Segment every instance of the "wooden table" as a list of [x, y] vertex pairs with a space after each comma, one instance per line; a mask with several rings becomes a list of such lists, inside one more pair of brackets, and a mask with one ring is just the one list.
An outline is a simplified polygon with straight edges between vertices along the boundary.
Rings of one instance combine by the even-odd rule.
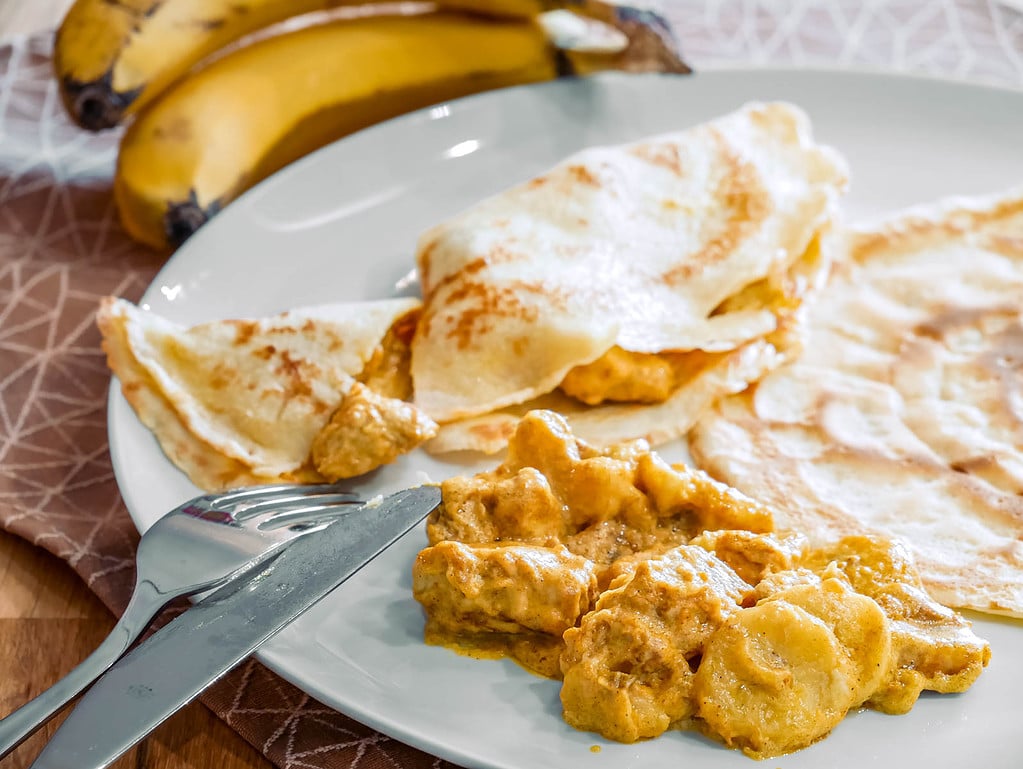
[[[102, 641], [115, 622], [111, 614], [66, 564], [45, 551], [0, 530], [0, 708], [1, 715], [58, 680]], [[114, 765], [118, 769], [177, 769], [205, 767], [221, 769], [269, 769], [272, 765], [200, 703], [194, 703], [170, 719]], [[2, 769], [18, 769], [29, 766], [59, 722], [59, 717], [1, 763]]]

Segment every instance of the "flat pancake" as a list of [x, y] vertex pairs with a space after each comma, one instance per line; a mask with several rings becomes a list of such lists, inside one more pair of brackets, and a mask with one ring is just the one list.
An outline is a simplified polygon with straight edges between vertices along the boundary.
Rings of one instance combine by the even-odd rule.
[[691, 434], [691, 450], [700, 467], [778, 510], [778, 527], [792, 528], [818, 538], [872, 530], [903, 539], [913, 554], [927, 588], [938, 601], [953, 606], [1023, 617], [1023, 191], [1022, 187], [992, 198], [950, 200], [910, 210], [886, 222], [854, 229], [848, 236], [848, 255], [809, 312], [809, 334], [802, 357], [772, 373], [746, 393], [724, 399], [699, 419]]
[[167, 456], [202, 489], [217, 489], [278, 479], [300, 481], [318, 479], [318, 474], [307, 465], [312, 443], [396, 321], [419, 307], [418, 299], [402, 299], [329, 305], [297, 309], [266, 319], [213, 321], [188, 328], [174, 324], [121, 299], [106, 298], [96, 314], [110, 368], [120, 380], [122, 391], [143, 423], [155, 434]]
[[480, 415], [553, 391], [571, 368], [594, 361], [615, 345], [635, 353], [698, 350], [714, 353], [733, 351], [774, 331], [777, 319], [768, 309], [722, 308], [723, 302], [753, 282], [785, 273], [832, 218], [847, 177], [844, 161], [833, 151], [814, 143], [807, 117], [794, 106], [779, 104], [750, 104], [739, 111], [693, 129], [624, 146], [588, 149], [564, 161], [546, 174], [485, 201], [423, 234], [416, 257], [426, 307], [413, 344], [412, 365], [416, 404], [440, 423]]

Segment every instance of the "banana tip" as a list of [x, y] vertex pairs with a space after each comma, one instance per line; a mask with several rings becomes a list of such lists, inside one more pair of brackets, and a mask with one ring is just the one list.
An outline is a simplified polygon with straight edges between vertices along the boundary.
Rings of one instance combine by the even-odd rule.
[[68, 77], [61, 79], [63, 100], [68, 112], [78, 125], [88, 130], [97, 131], [118, 126], [130, 105], [134, 102], [142, 91], [142, 87], [128, 91], [120, 92], [112, 88], [111, 74], [108, 70], [100, 79], [84, 82]]
[[168, 244], [175, 248], [182, 244], [213, 216], [218, 213], [221, 207], [220, 201], [216, 200], [203, 207], [199, 202], [193, 188], [190, 192], [188, 200], [169, 204], [163, 218], [164, 232]]

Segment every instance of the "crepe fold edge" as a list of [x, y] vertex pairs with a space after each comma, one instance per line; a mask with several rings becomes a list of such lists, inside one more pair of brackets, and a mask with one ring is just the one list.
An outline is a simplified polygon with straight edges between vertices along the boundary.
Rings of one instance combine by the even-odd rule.
[[97, 323], [103, 338], [102, 347], [107, 356], [107, 365], [116, 378], [122, 394], [141, 422], [154, 436], [163, 452], [172, 463], [184, 472], [191, 482], [200, 489], [215, 490], [265, 483], [280, 479], [256, 475], [242, 462], [223, 455], [191, 432], [170, 403], [161, 393], [159, 388], [131, 352], [124, 316], [113, 311], [113, 298], [103, 299], [97, 317]]
[[[257, 320], [225, 320], [189, 327], [177, 325], [114, 296], [102, 299], [96, 317], [110, 369], [120, 383], [121, 391], [143, 424], [154, 434], [166, 456], [200, 488], [212, 490], [273, 481], [306, 482], [323, 480], [308, 462], [312, 439], [328, 420], [394, 321], [421, 306], [416, 299], [382, 300], [378, 303], [354, 303], [305, 307]], [[173, 346], [195, 329], [214, 328], [231, 338], [245, 339], [237, 349], [228, 342], [222, 359], [201, 360], [198, 372], [185, 365], [193, 381], [222, 376], [214, 369], [233, 354], [254, 357], [253, 377], [258, 380], [275, 355], [287, 376], [301, 363], [289, 357], [286, 337], [272, 353], [249, 333], [269, 324], [293, 325], [308, 335], [316, 332], [318, 318], [335, 322], [350, 314], [362, 316], [357, 324], [359, 343], [351, 344], [340, 367], [323, 360], [301, 370], [303, 377], [330, 369], [317, 386], [317, 408], [298, 413], [303, 435], [291, 444], [289, 455], [261, 457], [259, 443], [231, 421], [232, 411], [244, 410], [244, 404], [252, 389], [243, 378], [233, 380], [223, 396], [230, 405], [211, 403], [201, 386], [189, 391], [190, 383], [160, 365], [161, 348], [168, 361], [181, 351]], [[291, 396], [308, 396], [308, 382], [301, 381], [292, 393], [285, 384], [280, 387], [279, 400], [286, 408]], [[327, 357], [338, 340], [330, 336], [318, 352]], [[368, 320], [361, 309], [374, 304]], [[149, 330], [157, 339], [146, 338]]]

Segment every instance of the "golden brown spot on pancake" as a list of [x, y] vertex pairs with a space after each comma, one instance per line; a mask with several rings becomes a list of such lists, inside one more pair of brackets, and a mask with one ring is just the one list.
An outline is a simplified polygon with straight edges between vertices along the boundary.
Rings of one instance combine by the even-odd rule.
[[[854, 465], [863, 477], [885, 478], [897, 472], [903, 477], [912, 477], [927, 483], [947, 483], [953, 496], [963, 500], [978, 511], [987, 510], [986, 521], [998, 527], [1018, 528], [1023, 520], [1023, 497], [1004, 494], [969, 471], [973, 464], [951, 474], [949, 466], [942, 462], [935, 462], [920, 456], [899, 458], [894, 460], [880, 451], [854, 447], [844, 444], [824, 446], [815, 460], [824, 464], [838, 463]], [[835, 520], [835, 529], [866, 531], [862, 523], [847, 519]], [[790, 466], [784, 469], [779, 463], [779, 472], [798, 473], [798, 463], [788, 458], [775, 454], [779, 461]]]
[[482, 283], [468, 282], [451, 294], [452, 301], [470, 300], [470, 306], [459, 313], [453, 321], [453, 328], [449, 330], [448, 337], [457, 340], [458, 349], [465, 349], [471, 342], [473, 337], [491, 328], [490, 319], [497, 317], [516, 318], [528, 322], [535, 320], [537, 313], [536, 308], [526, 308], [512, 288], [506, 287], [497, 287]]
[[1019, 259], [1023, 259], [1023, 236], [1016, 236], [1000, 234], [990, 234], [986, 240], [985, 247], [993, 252], [1009, 258]]
[[[833, 403], [840, 409], [846, 400], [844, 395], [824, 391], [817, 400], [807, 424], [808, 429], [826, 438], [815, 460], [824, 463], [833, 462], [857, 467], [862, 477], [884, 478], [888, 474], [897, 473], [923, 481], [948, 484], [955, 498], [977, 501], [964, 503], [978, 510], [988, 509], [989, 519], [1001, 526], [1018, 527], [1023, 520], [1023, 497], [1010, 497], [995, 488], [1001, 485], [993, 475], [998, 473], [1000, 466], [997, 460], [988, 462], [984, 456], [969, 457], [954, 461], [936, 460], [922, 454], [893, 458], [880, 448], [850, 445], [845, 436], [833, 430], [826, 415]], [[956, 309], [939, 315], [918, 327], [921, 334], [939, 334], [930, 338], [937, 341], [943, 338], [943, 328], [961, 327], [965, 319], [984, 314], [983, 310]], [[781, 429], [779, 424], [764, 419], [763, 428], [746, 427], [762, 435], [756, 437], [758, 455], [782, 465], [787, 464], [793, 469], [778, 471], [798, 474], [798, 462], [775, 452], [770, 454], [762, 450], [770, 445], [769, 431]], [[902, 355], [915, 355], [920, 351], [911, 345]], [[843, 521], [844, 526], [856, 526], [851, 521]]]
[[229, 369], [222, 365], [218, 364], [211, 369], [209, 381], [209, 386], [215, 390], [221, 390], [225, 389], [231, 385], [234, 378], [233, 372]]
[[[492, 262], [486, 257], [477, 257], [467, 263], [459, 270], [444, 277], [438, 284], [437, 289], [451, 284], [462, 278], [467, 278], [485, 269]], [[497, 247], [492, 253], [494, 257], [497, 261], [507, 261], [507, 258], [503, 258], [506, 253], [503, 248]]]
[[433, 287], [430, 285], [431, 281], [432, 261], [433, 255], [440, 242], [438, 238], [435, 238], [421, 248], [418, 255], [418, 265], [419, 277], [424, 299], [430, 295], [433, 291]]
[[745, 240], [751, 236], [771, 212], [772, 203], [755, 166], [746, 162], [732, 150], [723, 136], [715, 130], [711, 134], [718, 149], [719, 159], [725, 170], [715, 190], [714, 197], [723, 213], [723, 220], [707, 240], [705, 247], [663, 275], [663, 280], [670, 285], [677, 285], [694, 277], [710, 266], [725, 259]]
[[545, 176], [539, 176], [529, 181], [527, 185], [528, 188], [533, 189], [540, 187], [548, 183], [549, 179]]
[[[938, 344], [959, 359], [954, 365], [960, 378], [990, 388], [983, 402], [983, 409], [989, 419], [1020, 434], [1023, 424], [1017, 405], [1023, 398], [1023, 326], [1019, 309], [1012, 307], [968, 308], [947, 308], [915, 328], [916, 338], [910, 338], [900, 352], [901, 359], [908, 362], [908, 368], [930, 365], [927, 349]], [[1004, 468], [1002, 459], [996, 455], [981, 454], [974, 457], [960, 458], [948, 464], [952, 470], [981, 478], [1004, 491], [1018, 494], [1020, 490], [1018, 478]]]
[[420, 320], [422, 313], [420, 307], [410, 311], [395, 321], [392, 325], [390, 331], [402, 344], [407, 345], [411, 344], [412, 339]]
[[[461, 269], [444, 276], [431, 291], [432, 295], [445, 286], [453, 285], [480, 272], [492, 265], [526, 259], [523, 255], [510, 251], [502, 245], [495, 245], [487, 256], [477, 258], [466, 264]], [[433, 324], [433, 313], [425, 312], [419, 322], [423, 335], [430, 335], [430, 330]], [[447, 301], [451, 303], [466, 296], [457, 289], [452, 291]]]
[[[914, 328], [916, 336], [937, 341], [952, 350], [955, 344], [951, 338], [954, 333], [973, 328], [984, 341], [985, 347], [973, 360], [978, 377], [985, 375], [1002, 379], [1006, 390], [1020, 387], [1018, 370], [1023, 366], [1023, 323], [1020, 319], [1020, 310], [1012, 307], [1000, 307], [980, 308], [967, 307], [963, 308], [947, 308]], [[1012, 413], [1011, 405], [1006, 404], [1008, 413]], [[910, 352], [908, 347], [904, 354]]]
[[256, 323], [252, 321], [240, 320], [227, 321], [227, 324], [234, 327], [235, 333], [235, 343], [239, 345], [243, 345], [247, 343], [258, 330]]
[[949, 306], [936, 313], [926, 320], [915, 327], [914, 333], [919, 336], [940, 341], [946, 338], [953, 331], [970, 327], [975, 327], [979, 328], [984, 325], [985, 319], [1000, 315], [1014, 316], [1017, 312], [1016, 308], [1005, 307], [1001, 308], [953, 307]]
[[427, 308], [424, 308], [421, 315], [415, 332], [425, 337], [430, 335], [434, 313]]
[[[767, 105], [763, 108], [753, 110], [749, 113], [751, 124], [762, 127], [769, 133], [782, 136], [786, 144], [799, 144], [799, 125], [795, 115], [788, 111], [776, 109], [773, 105]], [[779, 127], [784, 131], [778, 131]]]
[[681, 177], [684, 173], [679, 147], [673, 143], [662, 143], [660, 144], [644, 144], [633, 147], [629, 152], [634, 156], [650, 164], [664, 168]]
[[278, 351], [274, 345], [267, 345], [254, 351], [253, 350], [253, 355], [263, 360], [269, 360]]
[[989, 455], [983, 455], [954, 461], [949, 464], [950, 469], [958, 473], [980, 475], [985, 471], [992, 468], [997, 465], [997, 459]]
[[478, 273], [490, 266], [525, 259], [524, 255], [512, 251], [500, 245], [493, 247], [488, 254], [476, 258], [468, 262], [460, 269], [445, 276], [431, 289], [430, 294], [435, 294], [443, 288], [454, 284]]
[[[867, 260], [874, 254], [882, 251], [903, 252], [932, 245], [938, 245], [947, 239], [954, 239], [995, 226], [1006, 227], [1012, 218], [1023, 216], [1023, 198], [1004, 201], [988, 209], [977, 211], [959, 211], [953, 216], [944, 217], [939, 220], [923, 217], [908, 216], [898, 222], [873, 232], [859, 233], [850, 240], [850, 256], [859, 261]], [[984, 245], [999, 253], [1011, 257], [1020, 257], [1023, 247], [1018, 236], [995, 232], [988, 232]]]
[[926, 243], [937, 244], [963, 235], [965, 228], [950, 221], [938, 223], [922, 218], [907, 218], [896, 226], [865, 234], [859, 234], [850, 240], [849, 256], [856, 261], [866, 261], [879, 252], [896, 252], [919, 247]]
[[1005, 220], [1014, 217], [1023, 216], [1023, 197], [1018, 196], [1013, 199], [1004, 200], [1000, 202], [990, 210], [981, 212], [975, 215], [976, 219], [978, 223], [987, 223]]
[[295, 397], [312, 396], [312, 389], [304, 374], [302, 362], [293, 358], [286, 349], [278, 356], [279, 362], [274, 373], [280, 376], [286, 383], [286, 389], [282, 396], [285, 400]]
[[[434, 295], [443, 288], [453, 284], [458, 281], [483, 269], [487, 264], [485, 259], [481, 257], [473, 260], [467, 264], [460, 270], [445, 276], [439, 282], [436, 287], [432, 287], [428, 294], [424, 292], [424, 301], [428, 301]], [[431, 314], [428, 313], [424, 315], [422, 326], [424, 334], [428, 334], [430, 328]]]
[[585, 185], [595, 187], [601, 187], [600, 179], [594, 175], [590, 169], [583, 165], [575, 164], [567, 167], [566, 172], [573, 181]]
[[453, 304], [464, 300], [469, 306], [449, 321], [451, 326], [447, 334], [448, 338], [456, 340], [459, 349], [463, 349], [471, 343], [474, 337], [492, 328], [491, 320], [498, 318], [514, 319], [528, 324], [536, 322], [539, 313], [537, 307], [525, 305], [521, 297], [530, 294], [543, 296], [556, 306], [563, 308], [566, 304], [566, 297], [542, 284], [523, 281], [514, 281], [504, 286], [469, 281], [452, 291], [449, 299]]
[[[993, 369], [1001, 372], [1014, 371], [1017, 378], [1023, 365], [1023, 321], [1018, 319], [1010, 325], [1009, 324], [997, 338], [997, 345], [982, 358]], [[1023, 380], [1015, 379], [1017, 385], [1023, 386]]]

